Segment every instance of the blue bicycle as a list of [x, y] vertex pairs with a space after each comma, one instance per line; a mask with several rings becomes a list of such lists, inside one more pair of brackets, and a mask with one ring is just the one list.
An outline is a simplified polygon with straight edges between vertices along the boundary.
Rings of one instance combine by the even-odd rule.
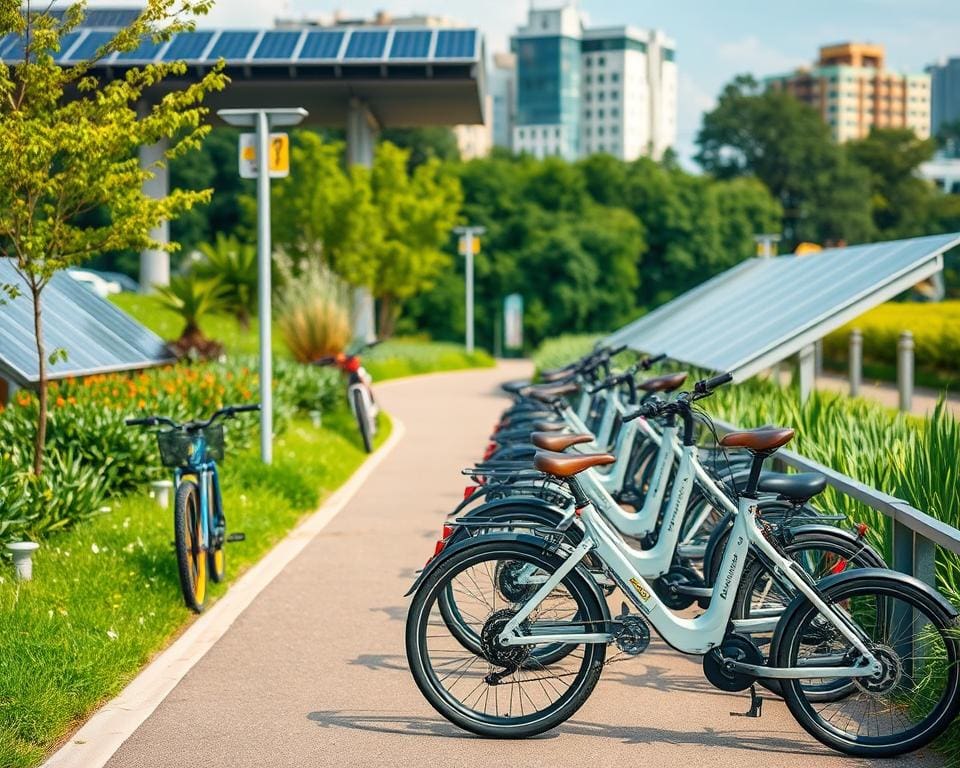
[[243, 540], [243, 534], [227, 535], [216, 461], [224, 459], [224, 427], [216, 422], [222, 419], [233, 418], [240, 413], [259, 411], [260, 405], [229, 406], [218, 410], [208, 419], [180, 424], [167, 417], [155, 416], [125, 420], [127, 426], [150, 427], [165, 426], [170, 428], [155, 432], [162, 462], [174, 470], [175, 499], [174, 516], [175, 546], [180, 580], [185, 604], [198, 614], [204, 609], [208, 574], [214, 582], [221, 582], [225, 575], [224, 543]]

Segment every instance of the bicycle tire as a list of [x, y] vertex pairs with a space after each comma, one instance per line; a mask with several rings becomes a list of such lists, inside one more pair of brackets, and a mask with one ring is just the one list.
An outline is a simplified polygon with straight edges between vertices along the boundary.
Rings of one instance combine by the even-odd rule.
[[360, 389], [354, 389], [352, 393], [355, 417], [357, 421], [362, 441], [364, 448], [367, 453], [372, 453], [373, 449], [372, 437], [370, 427], [370, 422], [365, 402], [362, 393]]
[[206, 595], [207, 569], [207, 557], [199, 542], [202, 532], [199, 489], [195, 482], [188, 480], [180, 483], [176, 491], [174, 521], [175, 545], [180, 583], [185, 605], [196, 613], [203, 612]]

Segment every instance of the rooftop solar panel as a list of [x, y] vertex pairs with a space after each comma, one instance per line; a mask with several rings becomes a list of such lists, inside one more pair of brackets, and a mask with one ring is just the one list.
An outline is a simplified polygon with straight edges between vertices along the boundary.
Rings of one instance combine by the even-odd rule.
[[16, 35], [12, 34], [7, 34], [0, 37], [0, 56], [1, 58], [6, 48], [10, 46], [14, 41], [16, 39]]
[[141, 11], [138, 9], [88, 9], [84, 20], [81, 26], [88, 28], [116, 28], [127, 27], [137, 19]]
[[383, 30], [368, 31], [364, 30], [353, 30], [343, 59], [377, 59], [382, 58], [387, 37], [387, 31]]
[[476, 30], [439, 30], [437, 38], [437, 43], [434, 57], [438, 59], [461, 58], [473, 58], [475, 54], [476, 42]]
[[428, 57], [430, 49], [430, 45], [433, 34], [433, 30], [397, 30], [394, 35], [389, 56], [390, 60], [403, 59], [424, 59]]
[[79, 44], [74, 51], [69, 54], [69, 60], [76, 61], [83, 61], [92, 58], [100, 48], [115, 37], [115, 32], [109, 31], [91, 30]]
[[[111, 304], [65, 274], [59, 272], [51, 281], [43, 295], [42, 304], [45, 320], [45, 336], [50, 349], [63, 348], [67, 353], [67, 360], [55, 364], [50, 370], [51, 378], [62, 378], [69, 375], [80, 376], [100, 372], [143, 368], [169, 361], [170, 357], [162, 340]], [[32, 323], [32, 305], [26, 296], [21, 296], [0, 307], [0, 371], [21, 385], [35, 384], [38, 376], [37, 357], [33, 344]], [[7, 260], [0, 260], [0, 281], [25, 287]]]
[[223, 32], [217, 40], [207, 58], [211, 60], [216, 60], [222, 58], [228, 60], [242, 60], [247, 58], [251, 47], [258, 36], [258, 32], [232, 31], [230, 32]]
[[298, 31], [270, 31], [265, 33], [253, 56], [254, 60], [269, 59], [275, 60], [280, 59], [290, 59], [302, 34]]
[[306, 39], [297, 60], [317, 60], [336, 59], [346, 32], [339, 30], [326, 30], [322, 31], [312, 31], [307, 34]]
[[57, 61], [62, 61], [70, 51], [74, 44], [79, 38], [83, 32], [77, 31], [72, 32], [68, 33], [61, 38], [60, 50], [55, 57]]
[[117, 61], [151, 61], [155, 59], [160, 50], [163, 46], [165, 42], [154, 42], [151, 38], [143, 40], [138, 48], [132, 51], [123, 52], [117, 55]]
[[23, 38], [15, 35], [11, 35], [9, 40], [4, 43], [5, 49], [2, 53], [2, 58], [6, 61], [12, 63], [24, 60], [25, 46]]
[[[637, 350], [654, 354], [665, 353], [675, 360], [712, 370], [734, 372], [736, 380], [743, 380], [793, 354], [876, 305], [889, 300], [942, 268], [942, 253], [960, 242], [960, 233], [826, 250], [810, 255], [752, 259], [717, 276], [611, 335], [607, 340], [610, 344], [626, 344]], [[765, 302], [766, 297], [776, 297], [776, 303]]]
[[214, 32], [204, 31], [196, 31], [192, 32], [183, 32], [176, 35], [172, 40], [163, 57], [163, 61], [199, 60], [213, 37]]

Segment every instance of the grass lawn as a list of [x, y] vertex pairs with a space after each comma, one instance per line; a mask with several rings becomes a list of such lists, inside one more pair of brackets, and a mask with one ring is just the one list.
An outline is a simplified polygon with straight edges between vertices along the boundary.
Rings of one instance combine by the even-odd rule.
[[[115, 499], [109, 512], [43, 543], [35, 558], [34, 581], [22, 584], [12, 581], [6, 568], [0, 578], [0, 766], [6, 768], [35, 766], [103, 701], [116, 694], [194, 616], [183, 606], [172, 545], [172, 514], [144, 495]], [[221, 478], [229, 531], [244, 531], [247, 540], [227, 547], [228, 583], [261, 557], [328, 494], [343, 483], [365, 458], [351, 414], [344, 409], [325, 415], [322, 429], [298, 419], [276, 442], [275, 464], [265, 469], [254, 452], [226, 458]], [[210, 603], [223, 593], [227, 584], [210, 584]], [[378, 445], [390, 434], [389, 420], [382, 416]]]

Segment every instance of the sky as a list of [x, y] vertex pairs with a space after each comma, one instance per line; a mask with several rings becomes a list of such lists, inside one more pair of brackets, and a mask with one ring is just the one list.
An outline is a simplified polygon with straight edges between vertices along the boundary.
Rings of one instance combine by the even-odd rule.
[[[847, 40], [880, 43], [887, 47], [888, 66], [899, 71], [921, 72], [926, 65], [946, 56], [960, 56], [960, 0], [806, 0], [799, 2], [747, 0], [581, 0], [577, 3], [592, 25], [628, 25], [662, 29], [677, 42], [678, 88], [678, 149], [682, 157], [690, 158], [703, 111], [710, 109], [724, 84], [743, 71], [760, 76], [788, 70], [813, 61], [820, 45]], [[430, 13], [449, 16], [480, 27], [485, 32], [488, 53], [508, 49], [509, 34], [525, 20], [529, 5], [546, 8], [559, 6], [562, 0], [352, 0], [343, 3], [322, 0], [218, 0], [213, 12], [202, 22], [207, 26], [269, 26], [277, 15], [329, 14], [341, 7], [352, 16], [369, 16], [382, 9], [397, 15]], [[131, 0], [94, 0], [91, 5], [129, 5]]]

